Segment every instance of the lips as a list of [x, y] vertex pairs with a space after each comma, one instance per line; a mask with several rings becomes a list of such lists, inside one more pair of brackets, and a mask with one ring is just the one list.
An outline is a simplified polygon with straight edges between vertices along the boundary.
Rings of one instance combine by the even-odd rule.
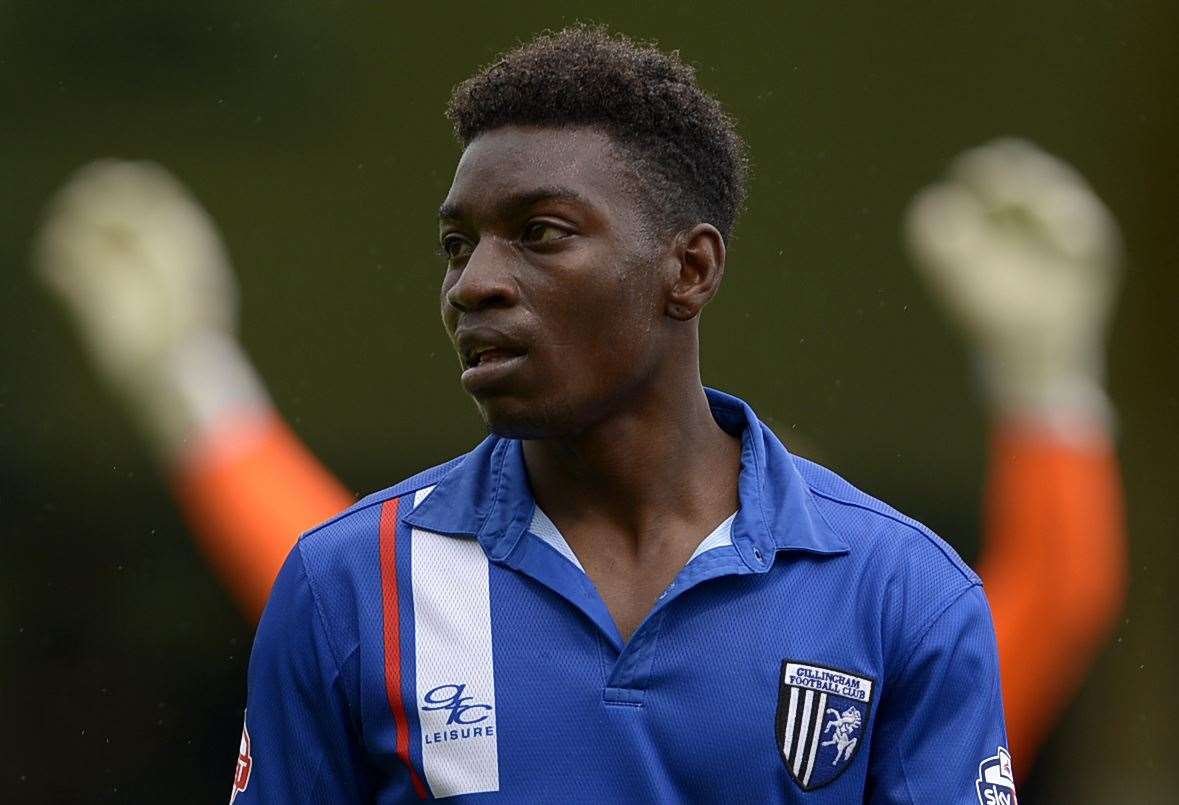
[[476, 348], [463, 358], [466, 368], [473, 368], [503, 361], [519, 355], [520, 353], [513, 352], [508, 349], [486, 345]]
[[490, 391], [508, 377], [525, 359], [527, 350], [520, 341], [498, 330], [483, 327], [469, 329], [461, 328], [455, 333], [455, 339], [464, 369], [461, 380], [464, 387], [471, 394]]

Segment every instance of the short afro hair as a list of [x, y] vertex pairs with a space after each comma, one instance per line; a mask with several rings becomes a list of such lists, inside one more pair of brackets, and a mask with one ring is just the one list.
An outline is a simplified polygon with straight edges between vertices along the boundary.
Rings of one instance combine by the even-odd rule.
[[446, 112], [462, 148], [483, 133], [508, 125], [563, 126], [593, 126], [602, 128], [619, 147], [637, 174], [660, 228], [675, 230], [702, 222], [713, 224], [728, 239], [744, 201], [747, 164], [745, 145], [720, 103], [697, 86], [694, 68], [681, 60], [678, 52], [664, 53], [654, 46], [609, 33], [604, 27], [580, 24], [555, 32], [546, 32], [511, 51], [455, 87]]

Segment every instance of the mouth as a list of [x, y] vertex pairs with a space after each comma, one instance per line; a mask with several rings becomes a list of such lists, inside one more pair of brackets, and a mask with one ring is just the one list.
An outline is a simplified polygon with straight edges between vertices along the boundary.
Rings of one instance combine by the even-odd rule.
[[472, 369], [480, 367], [487, 367], [507, 361], [517, 357], [522, 357], [523, 352], [490, 345], [483, 345], [463, 353], [463, 361], [464, 369]]
[[460, 333], [457, 340], [463, 369], [461, 381], [467, 392], [474, 395], [484, 392], [491, 392], [523, 362], [527, 354], [525, 348], [498, 332], [487, 330]]
[[475, 362], [462, 372], [461, 383], [466, 391], [473, 396], [483, 396], [507, 390], [505, 384], [524, 361], [527, 355], [521, 353], [511, 353], [504, 350], [489, 350], [478, 356]]

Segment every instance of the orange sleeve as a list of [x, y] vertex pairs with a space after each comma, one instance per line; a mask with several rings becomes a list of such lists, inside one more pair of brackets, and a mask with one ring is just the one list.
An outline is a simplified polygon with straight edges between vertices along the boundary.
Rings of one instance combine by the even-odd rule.
[[260, 617], [279, 569], [301, 533], [351, 505], [355, 498], [315, 459], [275, 413], [265, 412], [229, 422], [202, 440], [176, 468], [173, 486], [185, 517], [207, 560], [246, 616], [256, 621]]
[[1091, 433], [1084, 441], [1064, 439], [1032, 427], [1008, 423], [998, 428], [992, 444], [992, 463], [986, 498], [986, 529], [979, 569], [985, 583], [996, 627], [1009, 738], [1014, 759], [1023, 769], [1029, 768], [1039, 747], [1083, 681], [1096, 656], [1111, 633], [1122, 609], [1127, 577], [1127, 552], [1117, 460], [1105, 433]]

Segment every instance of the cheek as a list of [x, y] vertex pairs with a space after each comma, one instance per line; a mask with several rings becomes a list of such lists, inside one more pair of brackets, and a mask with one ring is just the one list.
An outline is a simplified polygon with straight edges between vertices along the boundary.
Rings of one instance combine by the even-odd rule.
[[563, 323], [556, 339], [571, 347], [569, 357], [577, 357], [570, 369], [588, 379], [596, 376], [606, 381], [609, 377], [626, 376], [642, 371], [647, 364], [655, 322], [655, 305], [650, 288], [644, 283], [617, 281], [606, 283], [588, 283], [566, 297], [560, 319]]

